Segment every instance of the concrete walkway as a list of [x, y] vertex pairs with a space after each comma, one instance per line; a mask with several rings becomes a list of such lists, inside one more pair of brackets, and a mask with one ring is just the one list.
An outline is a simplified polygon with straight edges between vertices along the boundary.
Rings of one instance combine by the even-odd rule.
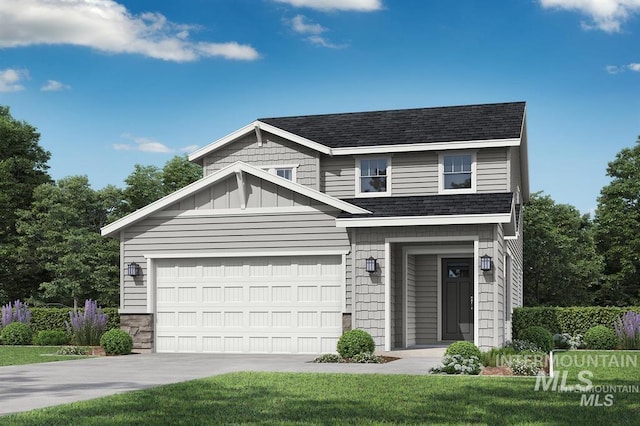
[[445, 348], [430, 348], [388, 352], [382, 354], [403, 358], [384, 364], [319, 364], [309, 363], [315, 356], [303, 355], [213, 355], [191, 354], [139, 354], [115, 357], [103, 357], [17, 366], [0, 367], [0, 415], [18, 412], [96, 398], [119, 393], [239, 371], [338, 373], [371, 374], [427, 374], [429, 368], [439, 364]]

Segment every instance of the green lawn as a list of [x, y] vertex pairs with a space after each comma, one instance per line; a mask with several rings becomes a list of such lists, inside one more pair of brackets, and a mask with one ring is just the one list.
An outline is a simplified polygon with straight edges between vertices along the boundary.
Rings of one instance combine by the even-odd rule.
[[[282, 423], [286, 424], [403, 423], [574, 424], [640, 424], [640, 393], [616, 393], [611, 407], [580, 407], [580, 393], [569, 392], [535, 391], [536, 378], [320, 374], [262, 373], [234, 373], [211, 378], [139, 391], [0, 418], [0, 424], [82, 424], [97, 425], [120, 424], [175, 424]], [[640, 368], [592, 368], [594, 385], [640, 385]], [[566, 369], [574, 383], [581, 368], [575, 365]], [[638, 352], [616, 352], [617, 357], [629, 353], [639, 357]]]
[[39, 363], [66, 360], [77, 359], [77, 356], [58, 356], [54, 354], [60, 348], [56, 346], [49, 347], [45, 346], [6, 346], [0, 345], [0, 366], [18, 365]]

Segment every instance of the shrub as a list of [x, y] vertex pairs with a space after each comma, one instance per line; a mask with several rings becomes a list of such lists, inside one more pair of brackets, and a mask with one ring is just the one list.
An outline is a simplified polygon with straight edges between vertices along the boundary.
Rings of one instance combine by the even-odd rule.
[[131, 353], [133, 343], [133, 339], [126, 331], [119, 329], [113, 329], [104, 333], [100, 339], [100, 345], [104, 348], [106, 355], [125, 355]]
[[87, 348], [75, 346], [64, 346], [60, 348], [59, 348], [57, 352], [55, 353], [58, 355], [87, 355], [89, 352]]
[[640, 314], [629, 311], [620, 317], [614, 324], [614, 329], [618, 339], [621, 348], [626, 349], [636, 350], [640, 349]]
[[640, 313], [640, 306], [634, 307], [522, 307], [514, 308], [512, 327], [514, 338], [521, 339], [520, 332], [532, 326], [541, 326], [553, 333], [583, 334], [590, 328], [597, 325], [604, 325], [608, 327], [612, 327], [619, 317], [629, 311]]
[[482, 354], [479, 348], [471, 342], [467, 341], [458, 341], [451, 344], [445, 351], [445, 355], [460, 355], [465, 358], [469, 358], [474, 356], [478, 359], [481, 359]]
[[67, 345], [70, 341], [70, 336], [66, 332], [59, 330], [42, 330], [37, 333], [33, 340], [33, 344], [41, 346], [56, 346]]
[[317, 363], [343, 363], [346, 361], [338, 354], [323, 354], [313, 360], [312, 362]]
[[583, 345], [582, 338], [582, 334], [576, 334], [573, 336], [567, 332], [562, 334], [554, 334], [553, 336], [554, 348], [559, 349], [569, 349], [573, 350], [577, 349]]
[[553, 336], [548, 330], [543, 327], [538, 326], [534, 326], [526, 329], [521, 332], [518, 338], [522, 340], [528, 341], [536, 345], [540, 350], [544, 352], [548, 352], [552, 350], [553, 346]]
[[100, 339], [106, 328], [107, 318], [102, 312], [101, 308], [99, 308], [96, 302], [89, 299], [85, 301], [85, 308], [83, 312], [69, 312], [70, 322], [66, 324], [68, 332], [72, 335], [73, 342], [80, 345], [85, 345], [98, 346]]
[[534, 361], [526, 358], [516, 358], [511, 362], [510, 367], [515, 375], [520, 376], [534, 376], [538, 374], [540, 370], [540, 366]]
[[[56, 330], [67, 331], [66, 325], [69, 321], [70, 316], [70, 312], [74, 312], [72, 308], [42, 307], [30, 307], [31, 315], [31, 322], [30, 324], [35, 334], [43, 330]], [[120, 320], [117, 308], [102, 308], [102, 312], [107, 316], [107, 325], [105, 331], [114, 328], [120, 328]], [[82, 312], [83, 308], [78, 310]]]
[[438, 374], [451, 374], [474, 375], [478, 375], [482, 368], [482, 364], [476, 356], [464, 357], [458, 354], [452, 355], [447, 355], [445, 354], [442, 360], [443, 367], [436, 367], [431, 369], [429, 373]]
[[33, 334], [31, 329], [29, 325], [21, 322], [13, 322], [4, 327], [3, 326], [1, 333], [3, 345], [30, 345], [32, 342]]
[[514, 349], [518, 353], [525, 351], [536, 352], [543, 352], [535, 343], [525, 340], [516, 339], [506, 343], [505, 346]]
[[585, 334], [584, 339], [586, 345], [588, 349], [606, 350], [615, 349], [617, 342], [617, 337], [614, 331], [609, 328], [602, 325], [598, 325], [589, 329]]
[[28, 324], [30, 323], [31, 315], [27, 304], [21, 303], [21, 300], [16, 300], [12, 306], [11, 301], [6, 305], [2, 306], [1, 313], [1, 326], [5, 327], [11, 323], [16, 322]]
[[381, 363], [383, 362], [382, 357], [378, 356], [371, 352], [366, 352], [358, 354], [357, 354], [353, 356], [352, 361], [356, 363]]
[[373, 339], [370, 334], [363, 330], [355, 329], [346, 332], [341, 336], [337, 344], [337, 352], [344, 358], [351, 358], [358, 354], [366, 352], [374, 352], [375, 348], [375, 344]]

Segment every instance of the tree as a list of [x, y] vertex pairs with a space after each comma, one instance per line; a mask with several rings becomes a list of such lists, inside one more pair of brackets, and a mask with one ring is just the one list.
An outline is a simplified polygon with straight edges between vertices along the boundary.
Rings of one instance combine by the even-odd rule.
[[18, 211], [19, 257], [30, 263], [26, 266], [42, 269], [46, 278], [39, 285], [39, 291], [31, 294], [32, 300], [44, 302], [55, 302], [67, 305], [76, 304], [78, 300], [89, 299], [99, 300], [102, 306], [117, 306], [119, 299], [119, 245], [116, 240], [102, 238], [99, 233], [101, 227], [107, 224], [111, 212], [115, 211], [121, 201], [117, 196], [118, 191], [113, 186], [101, 191], [94, 191], [85, 176], [75, 176], [62, 179], [56, 184], [44, 184], [34, 190], [34, 199], [29, 209]]
[[147, 205], [203, 177], [201, 167], [189, 162], [187, 158], [183, 156], [175, 156], [166, 163], [162, 169], [155, 166], [143, 166], [138, 164], [134, 166], [134, 171], [125, 179], [126, 187], [124, 191], [125, 206], [124, 213], [130, 213]]
[[597, 299], [600, 304], [626, 306], [640, 304], [640, 136], [634, 147], [621, 149], [613, 161], [608, 163], [607, 174], [612, 181], [601, 190], [595, 218], [597, 229], [597, 242], [600, 252], [604, 255], [605, 269], [605, 279], [597, 292]]
[[14, 119], [11, 115], [8, 107], [0, 106], [0, 302], [24, 298], [24, 294], [29, 293], [34, 281], [38, 282], [38, 273], [32, 270], [21, 270], [17, 267], [16, 248], [16, 239], [17, 235], [16, 226], [17, 217], [16, 212], [20, 209], [28, 208], [31, 203], [34, 189], [40, 185], [51, 181], [47, 172], [50, 153], [45, 150], [38, 144], [40, 136], [34, 127], [25, 122]]
[[202, 178], [202, 168], [196, 164], [189, 162], [186, 156], [175, 156], [166, 163], [162, 171], [162, 182], [164, 195], [167, 195], [178, 190], [199, 179]]
[[568, 306], [585, 305], [592, 303], [592, 291], [598, 285], [602, 269], [601, 257], [597, 254], [594, 236], [594, 226], [587, 215], [582, 215], [575, 207], [565, 204], [557, 204], [548, 196], [544, 196], [540, 193], [534, 193], [524, 209], [523, 237], [524, 241], [524, 304], [528, 306], [543, 305]]

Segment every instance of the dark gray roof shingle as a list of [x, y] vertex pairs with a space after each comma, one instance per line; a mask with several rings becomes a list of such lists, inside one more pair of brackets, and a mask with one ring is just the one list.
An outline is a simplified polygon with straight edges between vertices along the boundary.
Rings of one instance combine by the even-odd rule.
[[486, 193], [416, 196], [386, 197], [356, 198], [344, 199], [342, 200], [368, 210], [374, 214], [350, 214], [343, 211], [338, 218], [397, 217], [426, 216], [495, 214], [510, 213], [514, 193], [507, 193]]
[[332, 148], [462, 141], [520, 138], [526, 102], [505, 103], [427, 108], [301, 116], [258, 119], [263, 122]]

